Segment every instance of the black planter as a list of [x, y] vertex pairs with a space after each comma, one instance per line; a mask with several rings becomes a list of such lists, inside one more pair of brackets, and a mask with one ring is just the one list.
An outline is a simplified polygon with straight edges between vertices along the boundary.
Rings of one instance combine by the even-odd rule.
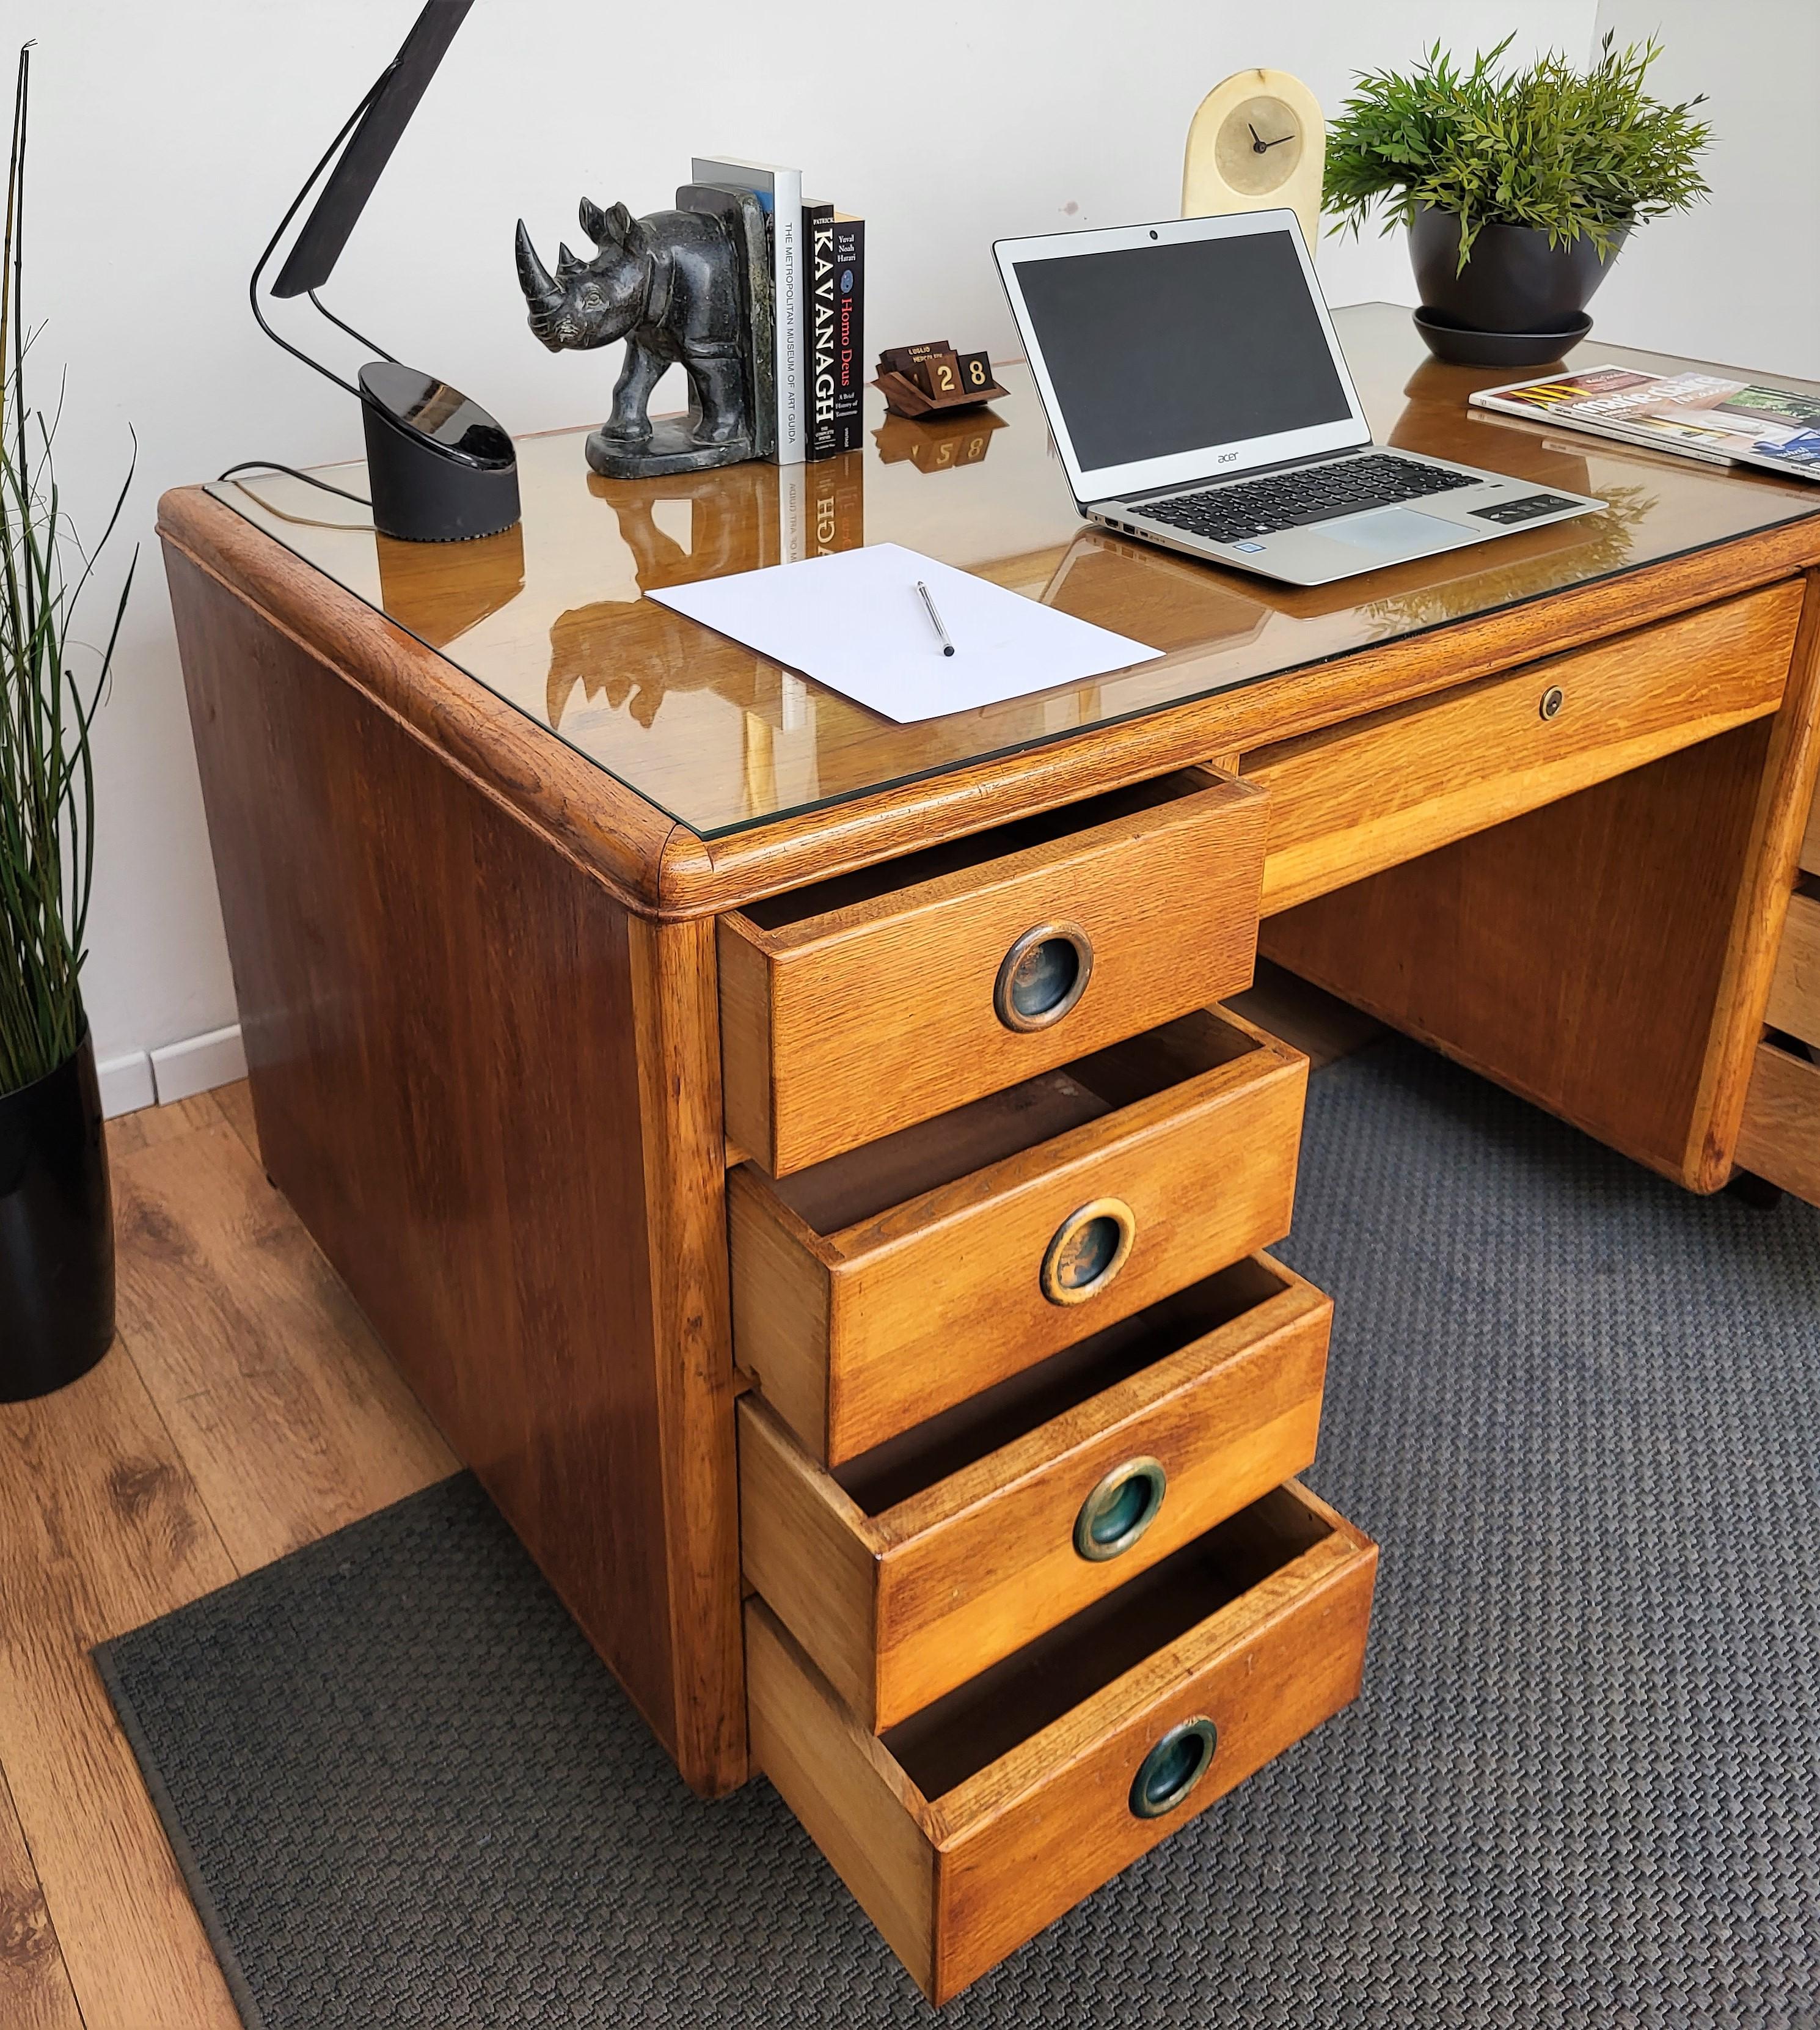
[[1604, 259], [1585, 235], [1568, 245], [1551, 247], [1545, 230], [1488, 224], [1478, 230], [1465, 269], [1457, 271], [1460, 224], [1457, 214], [1426, 206], [1417, 214], [1409, 229], [1411, 258], [1422, 305], [1458, 328], [1499, 333], [1560, 333], [1573, 329], [1618, 255], [1618, 246]]
[[100, 1101], [91, 1039], [86, 1031], [76, 1053], [46, 1076], [0, 1099], [0, 1401], [20, 1401], [51, 1392], [79, 1378], [98, 1363], [112, 1343], [115, 1328], [115, 1278], [111, 1198]]

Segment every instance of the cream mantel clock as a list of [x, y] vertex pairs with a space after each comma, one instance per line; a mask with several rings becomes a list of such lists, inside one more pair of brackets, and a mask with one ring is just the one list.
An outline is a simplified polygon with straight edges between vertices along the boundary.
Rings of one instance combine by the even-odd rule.
[[1236, 72], [1215, 87], [1203, 100], [1191, 123], [1185, 152], [1182, 216], [1187, 217], [1247, 212], [1284, 206], [1297, 211], [1311, 258], [1316, 251], [1324, 157], [1324, 118], [1315, 95], [1299, 79], [1282, 70], [1260, 68]]

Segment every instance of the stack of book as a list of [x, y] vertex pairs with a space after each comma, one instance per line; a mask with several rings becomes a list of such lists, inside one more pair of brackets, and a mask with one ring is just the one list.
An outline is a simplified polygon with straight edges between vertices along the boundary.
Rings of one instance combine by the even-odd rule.
[[804, 200], [801, 171], [729, 158], [696, 158], [692, 164], [693, 182], [753, 191], [767, 217], [772, 249], [776, 312], [777, 462], [785, 465], [826, 459], [860, 446], [862, 423], [864, 221], [818, 200]]

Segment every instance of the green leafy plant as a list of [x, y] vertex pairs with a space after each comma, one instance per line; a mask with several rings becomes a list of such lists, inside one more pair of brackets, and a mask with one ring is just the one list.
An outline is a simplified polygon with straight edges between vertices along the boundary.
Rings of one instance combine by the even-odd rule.
[[1693, 116], [1705, 95], [1670, 106], [1646, 95], [1644, 76], [1660, 50], [1655, 41], [1618, 51], [1608, 32], [1597, 61], [1583, 74], [1554, 52], [1525, 70], [1499, 71], [1510, 37], [1462, 70], [1437, 43], [1408, 76], [1389, 71], [1358, 74], [1358, 88], [1328, 128], [1323, 205], [1340, 229], [1358, 232], [1380, 199], [1384, 232], [1408, 223], [1429, 206], [1460, 218], [1459, 267], [1465, 268], [1480, 229], [1488, 223], [1546, 230], [1551, 246], [1570, 244], [1585, 234], [1608, 258], [1624, 230], [1642, 220], [1689, 207], [1709, 191], [1696, 165], [1710, 137], [1710, 127]]
[[[31, 45], [20, 53], [7, 182], [3, 271], [0, 271], [0, 1095], [48, 1075], [77, 1050], [85, 1024], [78, 983], [94, 871], [95, 791], [91, 738], [95, 715], [106, 689], [134, 571], [129, 564], [104, 648], [85, 652], [72, 635], [79, 606], [124, 505], [131, 468], [99, 542], [85, 549], [61, 506], [52, 459], [57, 416], [31, 407], [24, 389], [28, 344], [21, 303], [25, 166]], [[72, 667], [72, 654], [97, 658], [86, 686]]]

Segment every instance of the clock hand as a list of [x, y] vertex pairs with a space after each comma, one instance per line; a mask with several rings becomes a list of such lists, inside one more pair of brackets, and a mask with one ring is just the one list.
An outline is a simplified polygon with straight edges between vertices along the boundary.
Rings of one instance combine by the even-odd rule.
[[1271, 144], [1265, 143], [1258, 135], [1256, 128], [1247, 122], [1248, 132], [1251, 134], [1254, 152], [1260, 154], [1265, 153]]
[[1266, 152], [1271, 148], [1283, 144], [1295, 136], [1292, 133], [1269, 142], [1257, 141], [1254, 135], [1255, 152]]

